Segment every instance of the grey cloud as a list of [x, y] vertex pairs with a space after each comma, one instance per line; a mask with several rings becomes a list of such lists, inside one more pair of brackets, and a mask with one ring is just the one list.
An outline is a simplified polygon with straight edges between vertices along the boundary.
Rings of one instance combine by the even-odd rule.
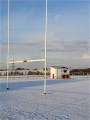
[[88, 40], [84, 41], [86, 40], [61, 40], [63, 41], [59, 40], [61, 41], [54, 41], [56, 40], [53, 41], [48, 43], [47, 47], [47, 51], [50, 52], [77, 52], [78, 51], [79, 52], [84, 51], [88, 51], [89, 49], [89, 41]]
[[89, 48], [89, 42], [87, 41], [77, 40], [75, 41], [71, 41], [67, 44], [68, 43], [64, 43], [64, 46], [67, 51], [87, 51]]
[[[21, 42], [23, 43], [19, 42], [17, 42], [13, 43], [15, 42], [10, 42], [10, 45], [19, 45], [32, 46], [43, 45], [45, 43], [38, 41], [40, 42], [30, 42], [32, 43], [28, 42], [30, 43], [26, 42]], [[3, 45], [7, 45], [9, 43], [5, 42], [0, 43]]]
[[[84, 51], [88, 52], [89, 50], [89, 41], [81, 40], [75, 40], [77, 41], [73, 40], [72, 41], [70, 40], [63, 40], [61, 41], [62, 40], [58, 41], [53, 40], [55, 41], [49, 41], [48, 39], [47, 46], [47, 52], [58, 52], [56, 53], [61, 52], [83, 52]], [[29, 47], [29, 46], [33, 48], [34, 47], [39, 48], [40, 53], [41, 52], [44, 52], [44, 42], [40, 41], [36, 42], [24, 42], [20, 43], [22, 42], [16, 42], [18, 43], [14, 42], [16, 43], [12, 42], [10, 43], [11, 47], [16, 46], [25, 46]], [[2, 46], [5, 45], [7, 46], [7, 43], [4, 42], [3, 41]]]

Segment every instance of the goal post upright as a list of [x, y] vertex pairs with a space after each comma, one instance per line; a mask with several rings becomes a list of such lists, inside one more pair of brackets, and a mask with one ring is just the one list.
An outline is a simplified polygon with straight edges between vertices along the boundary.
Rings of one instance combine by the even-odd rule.
[[45, 71], [44, 84], [44, 94], [46, 94], [46, 78], [47, 80], [46, 75], [46, 69], [47, 63], [46, 65], [47, 60], [47, 56], [46, 52], [47, 54], [46, 48], [47, 50], [47, 25], [48, 13], [48, 0], [46, 0], [46, 12], [45, 25]]
[[7, 89], [9, 89], [9, 58], [10, 46], [10, 0], [8, 0], [8, 46], [7, 50], [8, 48], [7, 53]]

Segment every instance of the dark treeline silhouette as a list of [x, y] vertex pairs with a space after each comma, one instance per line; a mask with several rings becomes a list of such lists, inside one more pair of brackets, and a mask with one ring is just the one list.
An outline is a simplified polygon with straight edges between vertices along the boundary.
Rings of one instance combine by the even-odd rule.
[[87, 69], [74, 69], [70, 71], [70, 74], [73, 75], [90, 75], [90, 68], [85, 68]]

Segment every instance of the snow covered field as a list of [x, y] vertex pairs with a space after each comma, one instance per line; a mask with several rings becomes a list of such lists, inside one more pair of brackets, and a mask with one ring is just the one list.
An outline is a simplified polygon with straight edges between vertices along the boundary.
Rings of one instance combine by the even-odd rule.
[[10, 78], [10, 82], [9, 85], [10, 89], [8, 90], [6, 90], [6, 78], [0, 78], [0, 106], [1, 104], [0, 111], [0, 120], [90, 120], [89, 115], [89, 77], [74, 77], [70, 79], [51, 80], [47, 80], [47, 93], [45, 96], [43, 93], [43, 79], [35, 79], [27, 78], [23, 77], [25, 78]]

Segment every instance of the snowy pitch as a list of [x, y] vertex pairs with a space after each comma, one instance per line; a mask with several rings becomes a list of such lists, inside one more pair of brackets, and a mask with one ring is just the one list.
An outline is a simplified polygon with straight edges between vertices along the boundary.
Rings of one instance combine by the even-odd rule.
[[10, 82], [9, 85], [10, 89], [8, 90], [6, 90], [6, 78], [0, 78], [0, 105], [1, 103], [0, 112], [0, 120], [90, 120], [89, 115], [89, 77], [85, 76], [87, 77], [74, 77], [70, 79], [51, 80], [47, 80], [47, 93], [45, 96], [43, 93], [43, 79], [25, 78], [10, 78]]

